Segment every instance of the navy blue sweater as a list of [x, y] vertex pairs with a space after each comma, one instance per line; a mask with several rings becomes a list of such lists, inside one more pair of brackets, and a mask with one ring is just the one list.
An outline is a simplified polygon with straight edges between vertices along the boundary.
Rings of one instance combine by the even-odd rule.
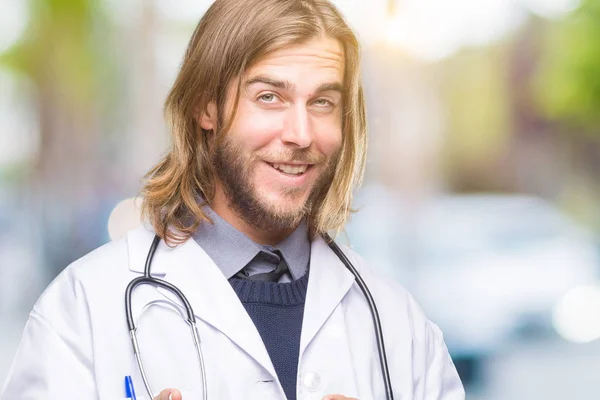
[[307, 272], [303, 277], [292, 282], [286, 283], [267, 282], [235, 278], [228, 279], [254, 323], [263, 341], [284, 391], [288, 400], [296, 400], [296, 387], [301, 329], [309, 274]]

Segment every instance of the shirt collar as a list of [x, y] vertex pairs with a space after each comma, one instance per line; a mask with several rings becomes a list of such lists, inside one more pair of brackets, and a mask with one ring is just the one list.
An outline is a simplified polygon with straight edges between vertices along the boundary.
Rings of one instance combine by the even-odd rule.
[[311, 246], [308, 236], [308, 229], [304, 220], [303, 220], [299, 226], [288, 236], [284, 240], [274, 247], [280, 250], [284, 258], [288, 265], [290, 273], [294, 281], [304, 275], [309, 262]]
[[243, 268], [262, 250], [279, 249], [288, 265], [290, 274], [294, 280], [302, 277], [305, 273], [309, 262], [311, 245], [308, 236], [308, 229], [304, 221], [287, 237], [276, 246], [263, 246], [254, 242], [244, 234], [236, 229], [223, 219], [207, 205], [202, 208], [206, 214], [214, 223], [202, 222], [192, 237], [203, 249], [219, 268], [228, 280]]

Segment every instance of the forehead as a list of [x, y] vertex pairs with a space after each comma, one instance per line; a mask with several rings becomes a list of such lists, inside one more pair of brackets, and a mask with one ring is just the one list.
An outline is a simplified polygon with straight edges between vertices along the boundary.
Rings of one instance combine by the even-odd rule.
[[246, 71], [244, 79], [251, 79], [256, 76], [266, 76], [277, 79], [285, 79], [298, 85], [307, 84], [311, 82], [318, 83], [329, 81], [342, 83], [344, 78], [344, 54], [340, 41], [327, 37], [318, 37], [304, 43], [285, 47], [267, 54], [261, 58]]

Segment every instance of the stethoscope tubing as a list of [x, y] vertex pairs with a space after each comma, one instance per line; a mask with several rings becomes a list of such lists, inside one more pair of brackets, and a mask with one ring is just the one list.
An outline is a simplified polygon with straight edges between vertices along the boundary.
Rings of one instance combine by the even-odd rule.
[[155, 396], [152, 389], [143, 366], [136, 333], [137, 328], [133, 317], [131, 304], [133, 291], [136, 287], [145, 284], [155, 285], [163, 288], [174, 294], [179, 300], [185, 309], [188, 324], [190, 327], [201, 369], [203, 384], [203, 400], [207, 400], [207, 386], [204, 359], [201, 348], [200, 337], [197, 328], [195, 315], [191, 305], [181, 290], [174, 285], [166, 281], [151, 276], [151, 264], [155, 253], [161, 239], [159, 235], [155, 235], [147, 256], [146, 258], [144, 275], [134, 279], [128, 284], [125, 294], [125, 303], [127, 323], [134, 352], [141, 376], [147, 391], [151, 399]]
[[386, 353], [381, 322], [375, 302], [371, 293], [361, 276], [352, 263], [335, 242], [326, 232], [322, 236], [332, 250], [344, 264], [347, 269], [353, 274], [359, 287], [368, 303], [373, 320], [376, 335], [376, 339], [384, 384], [387, 400], [393, 400], [393, 393]]
[[[154, 397], [142, 363], [139, 347], [136, 335], [136, 327], [133, 317], [131, 303], [133, 290], [138, 286], [145, 284], [155, 285], [163, 288], [175, 294], [185, 308], [188, 323], [191, 329], [198, 355], [202, 373], [203, 385], [203, 400], [207, 400], [207, 387], [203, 356], [194, 313], [190, 303], [180, 289], [168, 282], [151, 276], [151, 264], [161, 238], [156, 233], [146, 258], [144, 275], [133, 279], [126, 288], [125, 297], [126, 319], [131, 338], [135, 356], [145, 385], [150, 398]], [[386, 399], [393, 400], [393, 394], [380, 317], [373, 297], [366, 284], [352, 263], [329, 235], [325, 232], [322, 236], [328, 245], [349, 271], [354, 275], [356, 282], [368, 303], [373, 320], [378, 351], [386, 395]]]

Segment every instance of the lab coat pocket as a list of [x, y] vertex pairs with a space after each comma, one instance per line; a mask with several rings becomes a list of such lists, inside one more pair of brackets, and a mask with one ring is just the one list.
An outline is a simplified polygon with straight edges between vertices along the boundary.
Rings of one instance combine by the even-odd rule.
[[[181, 390], [183, 400], [204, 400], [202, 396], [202, 392], [198, 390]], [[142, 396], [136, 395], [136, 400], [148, 400], [147, 396]], [[131, 398], [129, 398], [123, 397], [116, 400], [131, 400]]]
[[[194, 400], [196, 399], [203, 400], [202, 391], [200, 388], [190, 387], [180, 380], [168, 373], [153, 379], [149, 377], [151, 387], [154, 392], [154, 395], [158, 395], [163, 389], [172, 388], [179, 390], [182, 394], [183, 400]], [[130, 370], [131, 370], [132, 381], [135, 391], [137, 400], [151, 400], [148, 394], [136, 361], [134, 359], [131, 364]], [[129, 398], [123, 397], [123, 400], [130, 400]], [[201, 378], [197, 379], [201, 382]]]
[[203, 395], [201, 390], [193, 389], [184, 390], [182, 389], [181, 391], [183, 400], [204, 400]]

